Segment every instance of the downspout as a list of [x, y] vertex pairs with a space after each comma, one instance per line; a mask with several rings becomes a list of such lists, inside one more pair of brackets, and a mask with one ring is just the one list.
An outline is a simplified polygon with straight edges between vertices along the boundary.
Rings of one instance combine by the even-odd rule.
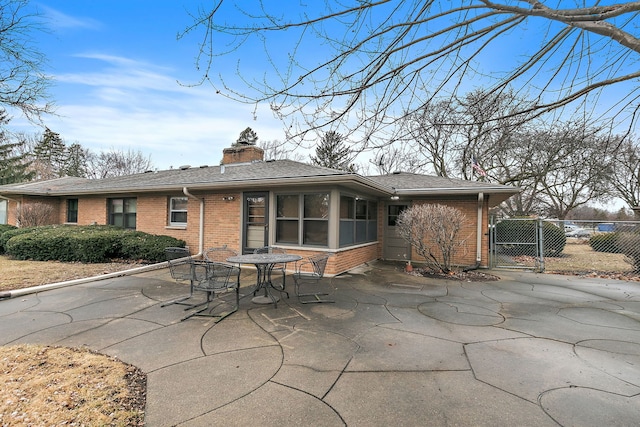
[[183, 192], [186, 196], [196, 200], [200, 200], [200, 208], [199, 231], [199, 247], [198, 254], [194, 255], [196, 257], [201, 256], [204, 251], [204, 198], [199, 198], [190, 193], [187, 187], [183, 187]]
[[478, 269], [480, 265], [481, 261], [482, 253], [482, 238], [483, 232], [482, 231], [483, 208], [484, 196], [481, 191], [478, 195], [477, 220], [477, 225], [476, 254], [476, 262], [474, 266], [468, 267], [463, 270], [465, 272]]

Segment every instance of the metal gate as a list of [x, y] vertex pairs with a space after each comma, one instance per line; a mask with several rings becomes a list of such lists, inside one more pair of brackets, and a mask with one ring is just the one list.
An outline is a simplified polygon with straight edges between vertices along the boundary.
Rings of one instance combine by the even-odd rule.
[[490, 262], [492, 268], [527, 269], [544, 272], [543, 228], [542, 220], [522, 219], [513, 219], [497, 220], [491, 216], [490, 225]]

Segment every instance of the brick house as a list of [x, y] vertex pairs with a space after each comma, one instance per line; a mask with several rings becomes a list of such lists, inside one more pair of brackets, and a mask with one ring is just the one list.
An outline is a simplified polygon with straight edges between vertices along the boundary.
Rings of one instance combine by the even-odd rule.
[[404, 173], [368, 177], [288, 160], [263, 161], [263, 149], [250, 145], [224, 149], [222, 165], [189, 167], [95, 180], [68, 177], [44, 181], [0, 186], [0, 223], [16, 224], [16, 210], [26, 204], [36, 202], [51, 204], [57, 214], [51, 223], [84, 225], [95, 224], [112, 224], [150, 233], [168, 235], [185, 240], [194, 255], [210, 247], [226, 245], [246, 254], [263, 245], [277, 246], [304, 257], [321, 252], [331, 252], [326, 274], [337, 274], [374, 259], [420, 261], [405, 241], [395, 233], [395, 219], [402, 209], [417, 203], [438, 203], [456, 207], [466, 214], [471, 226], [463, 232], [467, 237], [467, 248], [456, 260], [456, 264], [488, 266], [488, 210], [517, 192], [517, 188], [494, 184]]

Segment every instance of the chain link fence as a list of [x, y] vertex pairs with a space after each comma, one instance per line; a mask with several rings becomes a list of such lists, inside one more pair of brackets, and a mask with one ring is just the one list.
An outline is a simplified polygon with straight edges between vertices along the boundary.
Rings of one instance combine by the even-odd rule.
[[514, 268], [529, 269], [541, 272], [591, 275], [596, 276], [601, 275], [627, 277], [640, 275], [640, 222], [630, 221], [614, 221], [606, 222], [590, 220], [586, 221], [562, 221], [523, 219], [507, 219], [497, 220], [492, 218], [490, 227], [491, 257], [492, 268]]

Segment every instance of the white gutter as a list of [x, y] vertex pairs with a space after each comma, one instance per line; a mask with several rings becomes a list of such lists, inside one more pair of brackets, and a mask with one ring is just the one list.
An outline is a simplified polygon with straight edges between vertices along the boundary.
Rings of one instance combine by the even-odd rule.
[[95, 276], [48, 284], [3, 292], [0, 292], [0, 300], [9, 298], [13, 298], [33, 293], [56, 289], [60, 288], [102, 280], [135, 274], [169, 267], [167, 262], [160, 263], [138, 267], [122, 271]]
[[199, 231], [199, 247], [198, 254], [194, 255], [195, 258], [203, 254], [204, 250], [204, 198], [199, 198], [191, 194], [187, 188], [188, 187], [183, 187], [183, 193], [187, 196], [196, 200], [200, 200], [200, 208]]

